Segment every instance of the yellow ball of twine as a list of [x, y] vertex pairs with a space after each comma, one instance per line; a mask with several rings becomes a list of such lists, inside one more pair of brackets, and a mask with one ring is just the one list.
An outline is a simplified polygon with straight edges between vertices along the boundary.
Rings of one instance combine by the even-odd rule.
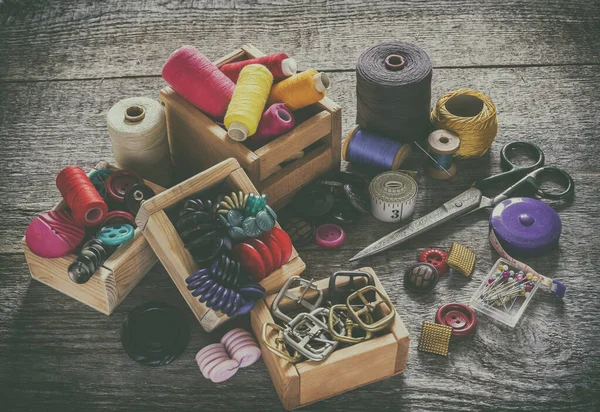
[[224, 119], [224, 123], [230, 137], [235, 140], [241, 141], [252, 135], [256, 132], [270, 92], [273, 81], [273, 77], [271, 73], [265, 66], [257, 64], [253, 64], [244, 67], [241, 71]]
[[451, 130], [458, 134], [461, 140], [460, 147], [454, 157], [463, 158], [470, 158], [483, 156], [491, 146], [497, 134], [498, 126], [495, 106], [491, 99], [483, 93], [477, 90], [463, 88], [445, 94], [439, 98], [431, 113], [431, 121], [435, 129], [446, 129]]

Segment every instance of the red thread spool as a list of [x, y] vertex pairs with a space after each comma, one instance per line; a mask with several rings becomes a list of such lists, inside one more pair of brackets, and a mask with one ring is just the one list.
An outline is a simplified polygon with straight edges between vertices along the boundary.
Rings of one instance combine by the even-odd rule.
[[172, 88], [189, 102], [206, 114], [215, 118], [223, 118], [231, 100], [235, 84], [226, 76], [211, 61], [192, 46], [183, 46], [170, 55], [162, 70], [162, 76]]
[[272, 74], [275, 82], [282, 80], [295, 74], [297, 70], [297, 66], [296, 62], [293, 58], [289, 58], [287, 54], [283, 53], [277, 53], [270, 55], [261, 57], [227, 64], [221, 66], [220, 70], [230, 79], [236, 84], [241, 70], [246, 66], [252, 64], [260, 64], [265, 66]]
[[281, 135], [292, 129], [295, 125], [295, 119], [292, 113], [284, 103], [277, 103], [270, 106], [262, 115], [257, 131], [254, 135], [248, 137], [249, 140], [256, 141], [261, 141], [271, 139]]
[[84, 171], [79, 166], [68, 166], [57, 175], [56, 184], [64, 199], [71, 210], [77, 223], [83, 226], [94, 226], [99, 224], [108, 212], [108, 207]]

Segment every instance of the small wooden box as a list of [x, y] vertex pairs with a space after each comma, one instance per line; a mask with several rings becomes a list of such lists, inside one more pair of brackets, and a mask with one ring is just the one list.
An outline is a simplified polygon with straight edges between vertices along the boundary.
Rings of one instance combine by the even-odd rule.
[[[375, 338], [334, 351], [327, 359], [321, 362], [305, 361], [296, 364], [292, 364], [276, 356], [265, 347], [261, 339], [263, 323], [274, 322], [270, 309], [276, 294], [272, 294], [261, 301], [251, 313], [251, 322], [253, 331], [259, 342], [262, 350], [262, 356], [269, 371], [276, 390], [284, 407], [289, 410], [295, 409], [351, 390], [362, 386], [403, 372], [407, 365], [409, 346], [409, 335], [400, 317], [396, 315], [394, 323]], [[384, 289], [372, 269], [366, 266], [360, 270], [369, 272], [374, 278], [377, 288], [385, 294]], [[327, 297], [329, 282], [329, 278], [315, 282]], [[340, 278], [337, 284], [341, 286], [348, 283], [348, 278]], [[314, 291], [305, 294], [309, 300]], [[285, 306], [280, 305], [281, 309], [285, 310]]]
[[[169, 86], [160, 91], [160, 99], [165, 108], [170, 146], [174, 161], [177, 167], [188, 173], [194, 174], [231, 157], [236, 158], [259, 191], [268, 195], [269, 204], [277, 210], [286, 204], [292, 197], [295, 192], [328, 170], [339, 170], [341, 157], [341, 108], [329, 99], [325, 98], [308, 108], [302, 109], [305, 113], [310, 112], [311, 117], [301, 123], [298, 114], [295, 128], [254, 151], [250, 150], [244, 143], [234, 141], [228, 137], [225, 130], [178, 94]], [[264, 56], [265, 54], [251, 45], [245, 45], [215, 62], [219, 66], [226, 63]], [[303, 158], [285, 162], [300, 151], [305, 151]]]
[[[129, 293], [158, 261], [156, 256], [142, 234], [141, 230], [136, 229], [133, 239], [119, 247], [97, 270], [87, 283], [80, 285], [73, 282], [68, 275], [68, 268], [78, 256], [74, 252], [60, 258], [51, 259], [39, 257], [30, 250], [24, 237], [22, 243], [26, 260], [33, 278], [109, 316]], [[157, 194], [165, 190], [161, 186], [145, 181]], [[94, 169], [109, 168], [119, 170], [105, 162], [100, 162]], [[53, 210], [65, 209], [67, 206], [63, 199]]]
[[[173, 225], [166, 212], [172, 207], [199, 192], [210, 189], [218, 185], [223, 185], [223, 192], [240, 191], [247, 193], [258, 192], [236, 159], [228, 159], [167, 190], [144, 203], [137, 214], [136, 222], [163, 265], [204, 329], [209, 332], [230, 319], [225, 314], [211, 309], [194, 297], [188, 289], [185, 280], [188, 276], [199, 269], [198, 265], [185, 247], [176, 229]], [[261, 283], [268, 293], [279, 290], [288, 278], [299, 274], [305, 269], [305, 265], [298, 255], [294, 248], [288, 262], [265, 278]]]

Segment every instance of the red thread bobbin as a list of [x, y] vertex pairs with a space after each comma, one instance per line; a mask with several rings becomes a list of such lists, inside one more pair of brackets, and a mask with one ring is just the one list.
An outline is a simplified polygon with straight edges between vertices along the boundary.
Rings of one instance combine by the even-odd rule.
[[56, 184], [64, 199], [71, 210], [77, 223], [83, 226], [94, 226], [99, 224], [108, 212], [108, 207], [84, 171], [79, 166], [68, 166], [57, 175]]

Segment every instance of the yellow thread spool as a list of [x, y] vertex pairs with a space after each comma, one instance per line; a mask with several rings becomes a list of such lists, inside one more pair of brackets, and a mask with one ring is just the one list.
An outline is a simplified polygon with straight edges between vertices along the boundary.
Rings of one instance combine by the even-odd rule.
[[248, 136], [252, 136], [256, 131], [266, 104], [273, 81], [273, 77], [271, 73], [265, 66], [256, 64], [245, 66], [241, 71], [233, 95], [224, 119], [225, 128], [227, 128], [229, 137], [237, 141], [244, 141]]
[[431, 121], [435, 129], [446, 129], [454, 131], [459, 135], [461, 143], [458, 151], [455, 156], [459, 158], [470, 158], [483, 156], [491, 146], [497, 134], [498, 126], [496, 114], [496, 107], [490, 98], [481, 92], [473, 89], [460, 89], [445, 94], [439, 98], [431, 113]]
[[322, 72], [320, 73], [313, 69], [309, 69], [286, 79], [274, 85], [269, 96], [269, 104], [278, 103], [284, 103], [288, 106], [290, 110], [297, 110], [315, 103], [324, 98], [330, 85], [330, 81], [327, 75]]

